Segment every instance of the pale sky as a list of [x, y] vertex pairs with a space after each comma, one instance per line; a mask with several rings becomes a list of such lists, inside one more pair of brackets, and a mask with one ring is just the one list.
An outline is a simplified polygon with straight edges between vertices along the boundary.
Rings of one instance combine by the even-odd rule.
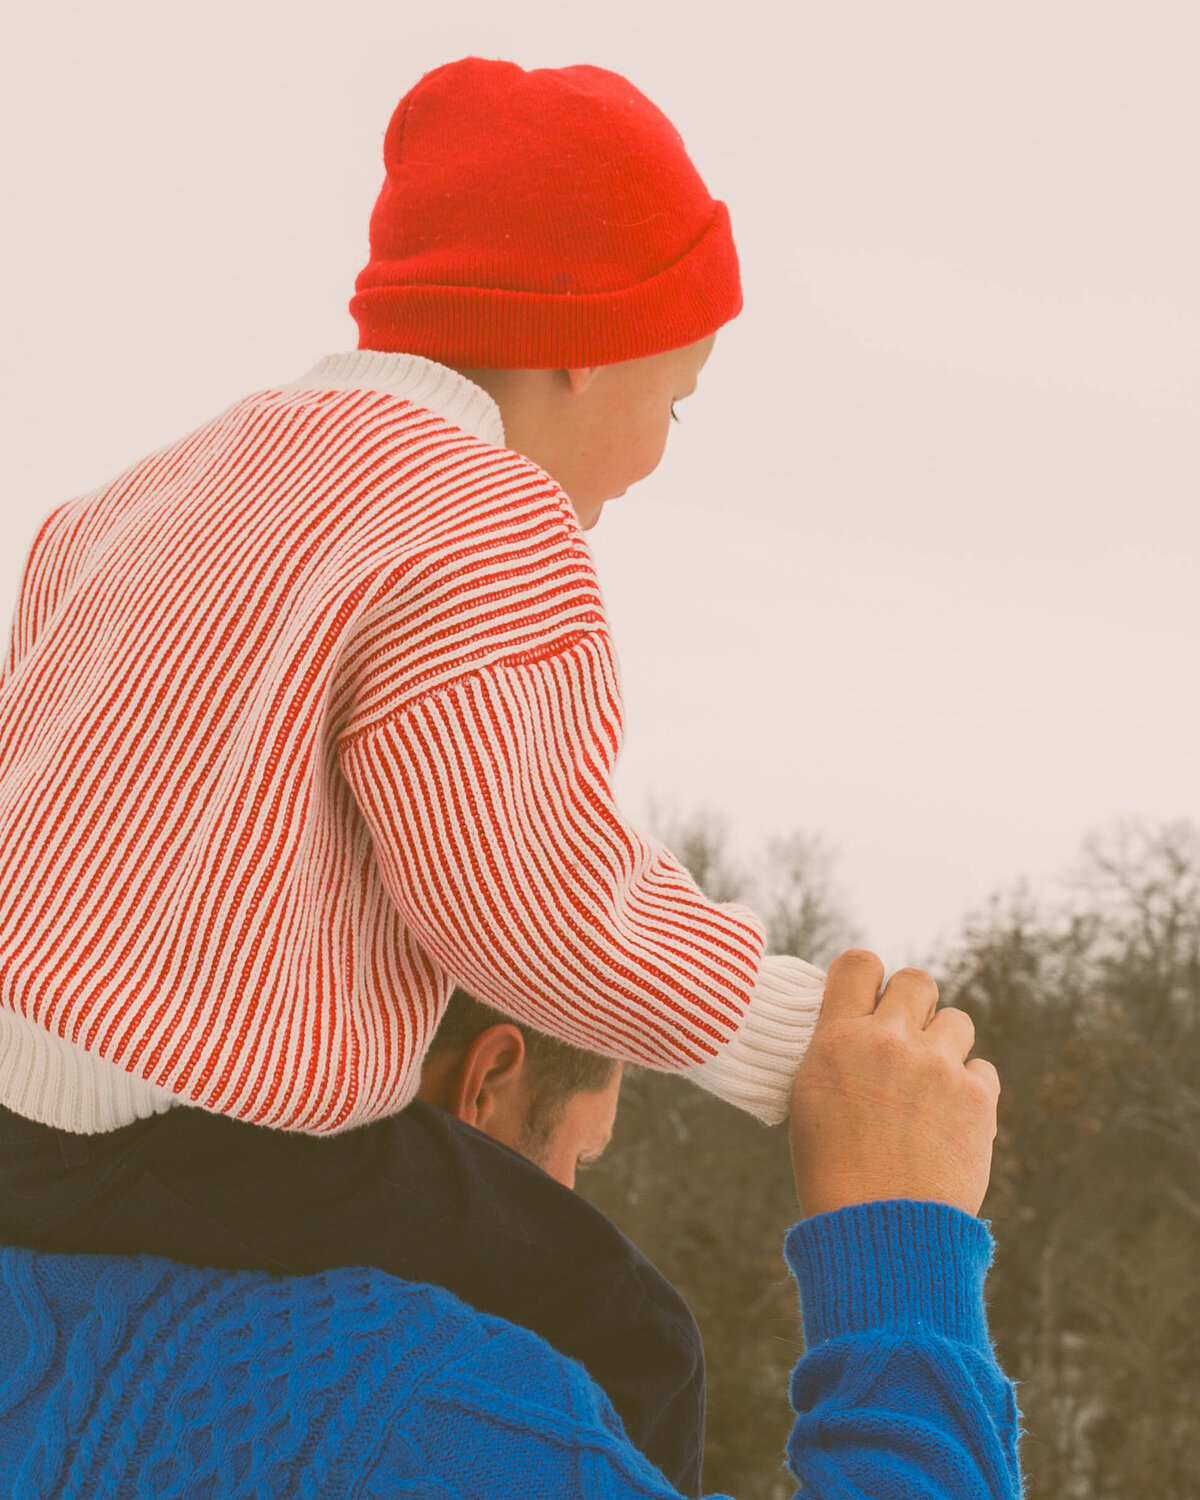
[[592, 538], [623, 664], [629, 736], [618, 785], [630, 813], [654, 799], [724, 809], [744, 840], [799, 826], [827, 836], [862, 929], [891, 966], [915, 960], [995, 887], [1060, 871], [1088, 831], [1120, 814], [1200, 817], [1200, 515], [1200, 90], [1200, 13], [1193, 4], [931, 3], [760, 4], [550, 3], [211, 0], [205, 5], [42, 2], [6, 9], [0, 41], [0, 125], [5, 143], [0, 462], [0, 615], [10, 615], [23, 554], [41, 516], [260, 386], [292, 377], [355, 339], [346, 304], [363, 261], [385, 125], [397, 99], [426, 69], [469, 52], [539, 66], [591, 61], [624, 72], [674, 119], [711, 189], [729, 203], [743, 264], [747, 309], [723, 334], [658, 473], [610, 508]]

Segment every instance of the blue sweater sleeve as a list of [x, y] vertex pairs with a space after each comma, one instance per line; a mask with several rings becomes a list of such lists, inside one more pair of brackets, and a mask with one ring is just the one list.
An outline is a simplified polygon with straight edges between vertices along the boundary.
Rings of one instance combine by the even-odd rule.
[[[792, 1374], [792, 1396], [797, 1415], [787, 1451], [803, 1500], [1013, 1500], [1021, 1491], [1016, 1452], [1018, 1419], [1012, 1386], [995, 1363], [987, 1331], [982, 1289], [993, 1246], [986, 1225], [956, 1210], [928, 1203], [894, 1202], [850, 1208], [802, 1222], [789, 1233], [784, 1249], [801, 1291], [807, 1351]], [[557, 1354], [535, 1335], [500, 1320], [485, 1318], [486, 1338], [473, 1338], [394, 1409], [359, 1494], [365, 1499], [486, 1495], [492, 1500], [526, 1500], [584, 1493], [591, 1500], [680, 1500], [673, 1488], [629, 1443], [607, 1399], [581, 1367]]]
[[909, 1500], [1016, 1500], [1022, 1491], [1017, 1453], [1019, 1419], [1013, 1386], [997, 1365], [988, 1333], [982, 1289], [994, 1246], [984, 1222], [941, 1204], [894, 1201], [857, 1206], [801, 1222], [790, 1231], [784, 1249], [800, 1290], [807, 1352], [793, 1371], [791, 1394], [797, 1416], [788, 1445], [789, 1463], [806, 1496], [875, 1500], [904, 1495]]

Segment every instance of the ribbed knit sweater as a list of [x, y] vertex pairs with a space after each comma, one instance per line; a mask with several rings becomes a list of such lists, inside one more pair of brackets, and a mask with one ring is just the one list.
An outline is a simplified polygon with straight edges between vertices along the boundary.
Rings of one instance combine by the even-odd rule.
[[544, 472], [506, 448], [495, 403], [456, 372], [411, 356], [364, 352], [327, 358], [298, 383], [256, 394], [48, 519], [32, 546], [0, 688], [0, 1103], [28, 1117], [78, 1132], [110, 1129], [180, 1101], [275, 1127], [321, 1133], [352, 1127], [401, 1108], [414, 1096], [424, 1051], [455, 979], [485, 1002], [575, 1044], [691, 1076], [765, 1119], [778, 1119], [819, 1007], [823, 975], [798, 959], [764, 955], [763, 927], [748, 910], [707, 901], [673, 857], [621, 817], [609, 786], [622, 732], [616, 663], [591, 558], [567, 497]]
[[[319, 1500], [565, 1500], [672, 1500], [675, 1491], [628, 1442], [606, 1398], [584, 1370], [523, 1329], [472, 1310], [445, 1291], [357, 1269], [278, 1281], [261, 1274], [195, 1270], [159, 1260], [52, 1256], [0, 1250], [0, 1495], [7, 1500]], [[786, 1254], [800, 1285], [808, 1351], [792, 1375], [792, 1398], [798, 1414], [788, 1447], [789, 1462], [807, 1500], [1012, 1500], [1020, 1494], [1015, 1398], [991, 1351], [981, 1293], [992, 1246], [984, 1224], [942, 1205], [894, 1202], [839, 1211], [801, 1224], [787, 1237]]]

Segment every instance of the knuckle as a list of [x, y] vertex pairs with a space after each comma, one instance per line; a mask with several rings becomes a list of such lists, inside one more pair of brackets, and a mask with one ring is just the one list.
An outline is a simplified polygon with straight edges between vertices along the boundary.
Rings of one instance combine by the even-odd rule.
[[913, 1049], [912, 1041], [903, 1028], [887, 1024], [880, 1024], [872, 1031], [877, 1056], [881, 1064], [888, 1070], [895, 1070], [911, 1064]]
[[961, 1064], [957, 1063], [945, 1052], [935, 1047], [926, 1050], [923, 1060], [925, 1071], [934, 1086], [942, 1090], [949, 1089], [957, 1082], [957, 1073], [961, 1071]]
[[981, 1059], [974, 1059], [968, 1069], [968, 1075], [975, 1085], [978, 1093], [989, 1109], [994, 1111], [1001, 1091], [1001, 1087], [999, 1075], [994, 1065]]

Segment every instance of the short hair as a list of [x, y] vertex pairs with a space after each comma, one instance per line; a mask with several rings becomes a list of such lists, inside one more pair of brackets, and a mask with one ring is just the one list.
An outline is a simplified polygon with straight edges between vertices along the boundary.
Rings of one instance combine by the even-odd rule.
[[524, 1132], [532, 1144], [544, 1144], [555, 1128], [566, 1104], [579, 1093], [600, 1091], [609, 1086], [620, 1064], [617, 1059], [581, 1049], [537, 1030], [474, 999], [465, 990], [454, 989], [426, 1055], [432, 1057], [452, 1051], [466, 1050], [480, 1033], [499, 1024], [513, 1025], [523, 1037], [531, 1096], [530, 1112]]

